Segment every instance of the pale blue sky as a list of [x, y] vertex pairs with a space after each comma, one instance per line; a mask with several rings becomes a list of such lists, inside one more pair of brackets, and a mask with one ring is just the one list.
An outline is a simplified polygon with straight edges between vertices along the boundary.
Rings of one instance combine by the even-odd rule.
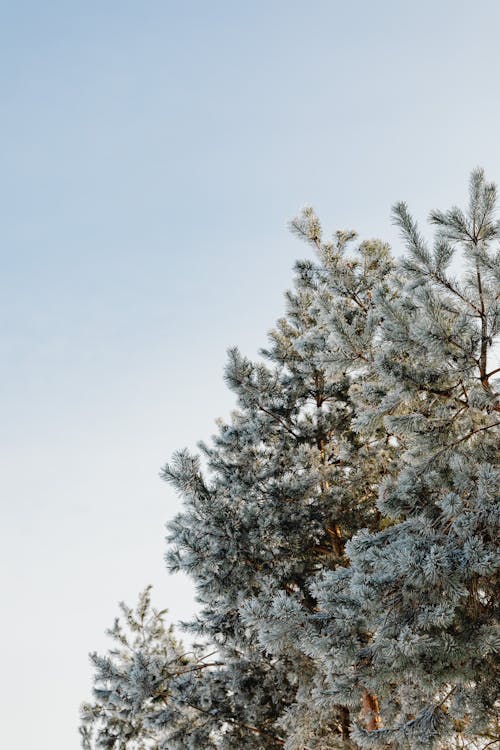
[[233, 403], [221, 379], [226, 347], [235, 343], [252, 356], [283, 307], [282, 292], [290, 282], [293, 260], [309, 253], [287, 234], [286, 222], [305, 202], [314, 205], [329, 229], [350, 228], [400, 244], [389, 220], [391, 203], [405, 198], [422, 221], [430, 208], [463, 200], [470, 169], [482, 163], [492, 179], [500, 180], [499, 5], [496, 0], [340, 1], [194, 2], [17, 2], [0, 4], [0, 99], [3, 140], [0, 193], [2, 220], [1, 361], [2, 555], [2, 746], [14, 750], [77, 750], [78, 706], [91, 688], [87, 651], [105, 646], [103, 631], [113, 620], [118, 599], [133, 601], [139, 588], [152, 581], [157, 604], [170, 607], [174, 620], [192, 610], [189, 585], [163, 572], [164, 523], [178, 508], [173, 492], [158, 479], [159, 468], [175, 449], [211, 435], [216, 417], [227, 413]]

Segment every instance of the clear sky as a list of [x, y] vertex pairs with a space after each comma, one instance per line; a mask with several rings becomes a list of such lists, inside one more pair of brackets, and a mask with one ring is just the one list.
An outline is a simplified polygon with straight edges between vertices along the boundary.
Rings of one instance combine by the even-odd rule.
[[9, 750], [78, 750], [78, 705], [91, 691], [87, 651], [105, 648], [104, 629], [111, 624], [120, 598], [132, 603], [140, 589], [151, 581], [156, 604], [170, 607], [173, 620], [188, 616], [193, 607], [189, 583], [164, 571], [164, 523], [179, 508], [173, 492], [157, 478], [159, 469], [177, 447], [192, 447], [215, 430], [214, 419], [227, 413], [233, 404], [221, 377], [227, 346], [235, 344], [253, 357], [283, 305], [282, 292], [290, 284], [293, 260], [310, 253], [288, 234], [285, 223], [306, 203], [314, 205], [328, 229], [355, 228], [363, 237], [380, 236], [401, 250], [389, 217], [391, 204], [405, 198], [422, 222], [430, 209], [463, 201], [470, 169], [482, 163], [491, 178], [500, 180], [500, 46], [500, 4], [495, 0], [397, 0], [208, 2], [115, 0], [78, 2], [17, 0], [0, 6], [2, 272], [1, 277], [1, 574], [2, 612], [1, 745]]

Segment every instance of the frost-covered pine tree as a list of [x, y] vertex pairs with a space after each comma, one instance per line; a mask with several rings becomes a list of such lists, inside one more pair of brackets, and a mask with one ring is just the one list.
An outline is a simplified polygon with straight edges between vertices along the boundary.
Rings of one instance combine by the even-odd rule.
[[[346, 565], [345, 544], [359, 528], [378, 528], [379, 516], [375, 506], [377, 480], [382, 476], [392, 448], [383, 439], [362, 445], [351, 427], [357, 411], [349, 394], [350, 381], [341, 367], [326, 373], [325, 355], [338, 360], [342, 354], [328, 345], [330, 333], [322, 318], [326, 309], [367, 346], [372, 325], [374, 287], [382, 284], [392, 267], [387, 247], [379, 242], [364, 242], [348, 255], [347, 247], [355, 235], [340, 232], [333, 243], [323, 243], [319, 223], [310, 209], [292, 224], [294, 230], [315, 246], [321, 263], [297, 263], [295, 290], [287, 294], [287, 314], [270, 334], [270, 346], [263, 352], [264, 362], [252, 363], [236, 350], [230, 350], [225, 380], [236, 395], [238, 407], [227, 424], [222, 422], [210, 445], [200, 445], [206, 460], [208, 478], [202, 476], [199, 459], [181, 451], [163, 472], [184, 497], [185, 509], [170, 525], [169, 569], [186, 571], [195, 579], [201, 610], [191, 629], [217, 645], [226, 664], [247, 659], [251, 669], [280, 671], [285, 677], [277, 700], [272, 691], [263, 695], [257, 712], [247, 687], [241, 685], [238, 691], [251, 712], [244, 724], [277, 726], [269, 747], [287, 743], [285, 747], [333, 747], [349, 738], [349, 710], [339, 704], [317, 705], [309, 699], [312, 691], [321, 689], [322, 676], [309, 656], [299, 651], [290, 636], [289, 620], [296, 612], [299, 618], [317, 614], [317, 602], [309, 587], [319, 571]], [[262, 626], [262, 615], [270, 610], [270, 627]], [[336, 282], [326, 287], [327, 267]], [[251, 746], [240, 736], [240, 747]]]
[[157, 611], [152, 607], [149, 587], [141, 594], [134, 610], [122, 603], [120, 607], [122, 618], [116, 618], [113, 628], [107, 631], [114, 643], [107, 656], [89, 655], [95, 671], [94, 702], [82, 704], [80, 733], [84, 750], [99, 748], [106, 750], [159, 750], [163, 748], [185, 748], [184, 737], [189, 736], [193, 747], [212, 747], [203, 716], [190, 705], [192, 694], [198, 692], [198, 685], [203, 679], [203, 672], [218, 666], [212, 655], [195, 648], [185, 653], [180, 642], [175, 638], [171, 627], [167, 628], [164, 623], [165, 611]]
[[[354, 243], [354, 233], [338, 233], [332, 242], [323, 240], [317, 216], [308, 208], [292, 224], [292, 230], [315, 248], [318, 261], [297, 263], [295, 289], [287, 295], [287, 313], [272, 332], [261, 362], [252, 363], [233, 348], [226, 369], [226, 381], [237, 397], [237, 408], [203, 451], [205, 472], [198, 457], [181, 450], [162, 472], [184, 498], [184, 510], [169, 525], [168, 567], [189, 573], [196, 583], [200, 612], [188, 629], [211, 650], [184, 656], [165, 629], [150, 639], [149, 651], [170, 653], [165, 675], [160, 661], [142, 657], [139, 641], [126, 653], [95, 662], [99, 686], [94, 706], [85, 709], [86, 725], [100, 727], [96, 747], [242, 750], [364, 748], [487, 747], [498, 740], [494, 670], [500, 640], [495, 627], [495, 596], [498, 592], [498, 438], [500, 422], [497, 370], [491, 358], [499, 326], [499, 253], [492, 248], [500, 232], [494, 217], [495, 191], [479, 170], [472, 175], [469, 211], [434, 212], [431, 218], [437, 229], [433, 251], [428, 249], [403, 203], [394, 212], [407, 244], [407, 255], [396, 263], [382, 242]], [[116, 721], [117, 714], [133, 725], [142, 745], [134, 746]], [[465, 272], [461, 281], [449, 271], [459, 253]]]
[[[354, 739], [360, 748], [485, 748], [500, 742], [497, 666], [500, 637], [498, 626], [499, 561], [498, 538], [500, 476], [499, 471], [500, 418], [498, 364], [494, 357], [500, 325], [500, 257], [497, 244], [500, 228], [494, 216], [496, 192], [479, 169], [472, 174], [468, 210], [433, 211], [430, 219], [437, 229], [432, 250], [428, 248], [404, 204], [397, 204], [393, 213], [405, 239], [407, 254], [399, 264], [398, 284], [387, 292], [378, 290], [376, 300], [380, 323], [371, 360], [359, 375], [359, 416], [355, 427], [361, 441], [369, 440], [375, 428], [384, 429], [397, 449], [397, 457], [385, 479], [379, 485], [378, 511], [391, 522], [384, 531], [358, 533], [346, 546], [350, 567], [320, 575], [314, 590], [325, 619], [320, 627], [312, 627], [303, 637], [304, 651], [328, 668], [351, 650], [350, 629], [353, 618], [360, 618], [368, 638], [364, 648], [354, 649], [344, 679], [330, 679], [331, 696], [350, 705], [349, 692], [367, 688], [377, 699], [374, 726], [354, 729]], [[452, 266], [465, 269], [461, 278], [456, 278]], [[360, 368], [353, 348], [352, 369]]]

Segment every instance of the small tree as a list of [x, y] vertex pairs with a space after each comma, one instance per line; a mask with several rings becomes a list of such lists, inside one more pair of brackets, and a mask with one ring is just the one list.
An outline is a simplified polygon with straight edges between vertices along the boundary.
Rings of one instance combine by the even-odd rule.
[[[122, 620], [116, 619], [113, 628], [107, 631], [115, 645], [104, 658], [94, 653], [90, 655], [95, 672], [94, 703], [83, 703], [81, 711], [82, 723], [80, 729], [83, 749], [90, 750], [94, 747], [112, 750], [159, 750], [163, 748], [213, 747], [199, 712], [190, 706], [190, 696], [197, 691], [202, 672], [214, 666], [198, 649], [184, 654], [181, 644], [164, 624], [165, 611], [158, 611], [151, 607], [149, 586], [140, 596], [135, 611], [121, 603]], [[190, 738], [190, 744], [183, 744], [186, 737]]]

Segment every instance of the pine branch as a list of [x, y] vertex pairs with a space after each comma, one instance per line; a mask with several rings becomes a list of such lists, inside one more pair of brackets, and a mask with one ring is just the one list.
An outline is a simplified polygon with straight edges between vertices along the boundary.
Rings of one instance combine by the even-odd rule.
[[421, 470], [420, 475], [425, 470], [427, 470], [427, 467], [439, 456], [444, 453], [451, 448], [455, 447], [469, 439], [478, 433], [486, 431], [500, 425], [500, 420], [492, 424], [481, 427], [471, 431], [464, 436], [457, 440], [445, 445], [444, 447], [432, 455], [427, 462], [425, 467]]

